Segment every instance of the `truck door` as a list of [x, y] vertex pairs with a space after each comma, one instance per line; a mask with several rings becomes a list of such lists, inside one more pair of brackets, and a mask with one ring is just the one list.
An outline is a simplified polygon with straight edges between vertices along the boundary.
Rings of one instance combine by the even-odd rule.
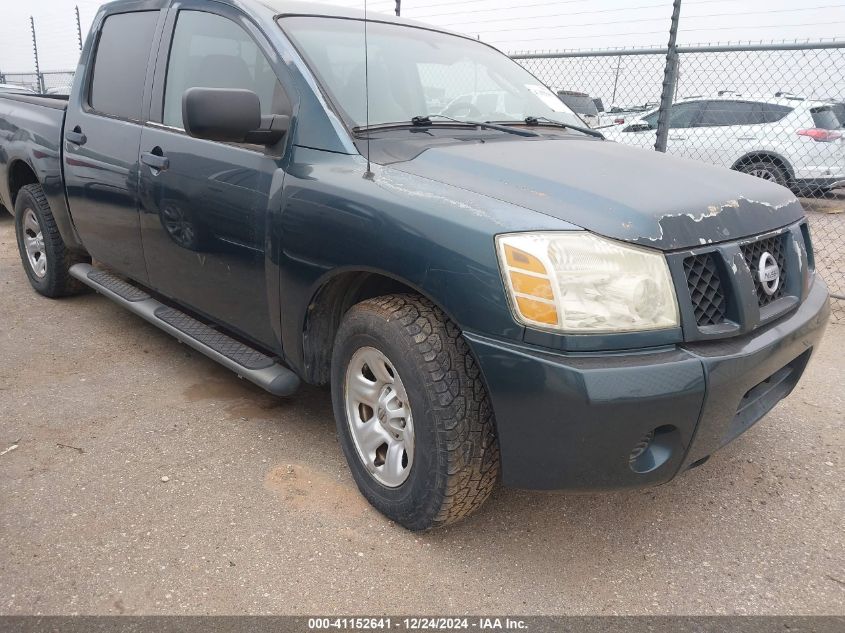
[[278, 306], [270, 306], [269, 293], [279, 289], [269, 247], [271, 218], [281, 211], [281, 189], [284, 173], [281, 164], [281, 149], [201, 140], [186, 135], [182, 119], [182, 95], [191, 87], [250, 89], [260, 96], [262, 114], [290, 114], [291, 104], [267, 56], [275, 55], [258, 30], [235, 9], [216, 3], [186, 0], [174, 5], [164, 30], [154, 84], [150, 118], [141, 136], [140, 202], [142, 237], [150, 283], [156, 290], [270, 348], [279, 347], [272, 323], [279, 324]]
[[142, 125], [146, 79], [155, 37], [163, 11], [153, 10], [112, 14], [107, 16], [97, 32], [87, 68], [83, 68], [67, 108], [64, 145], [64, 173], [70, 208], [75, 226], [85, 246], [94, 258], [130, 277], [143, 282], [147, 281], [140, 237], [137, 197], [139, 169], [138, 155]]

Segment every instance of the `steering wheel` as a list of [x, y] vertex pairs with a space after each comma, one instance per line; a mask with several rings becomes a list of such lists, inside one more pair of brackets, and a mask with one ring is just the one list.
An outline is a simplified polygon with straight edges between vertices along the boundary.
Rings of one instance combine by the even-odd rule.
[[445, 116], [455, 116], [466, 111], [466, 116], [475, 117], [481, 117], [483, 114], [480, 109], [470, 102], [459, 102], [457, 103], [453, 103], [443, 110], [442, 114]]

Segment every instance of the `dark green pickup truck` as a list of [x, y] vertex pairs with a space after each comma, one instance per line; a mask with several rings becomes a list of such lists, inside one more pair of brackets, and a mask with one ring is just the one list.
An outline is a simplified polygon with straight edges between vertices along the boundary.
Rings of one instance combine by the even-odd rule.
[[100, 9], [83, 51], [70, 98], [0, 95], [0, 202], [14, 213], [23, 266], [36, 292], [55, 298], [90, 287], [276, 395], [292, 396], [300, 383], [331, 384], [339, 440], [360, 490], [380, 511], [412, 530], [457, 521], [479, 507], [498, 482], [518, 487], [596, 490], [661, 484], [695, 466], [756, 422], [795, 387], [824, 329], [829, 312], [826, 285], [816, 276], [809, 230], [799, 201], [785, 188], [731, 171], [618, 145], [587, 128], [546, 86], [503, 54], [478, 41], [399, 19], [279, 0], [122, 0]]

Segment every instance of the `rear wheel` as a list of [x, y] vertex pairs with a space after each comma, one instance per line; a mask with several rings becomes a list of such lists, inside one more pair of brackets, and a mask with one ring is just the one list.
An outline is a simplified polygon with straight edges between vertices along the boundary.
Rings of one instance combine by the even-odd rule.
[[68, 271], [73, 264], [88, 261], [85, 257], [71, 252], [65, 247], [46, 198], [40, 184], [31, 184], [21, 188], [17, 195], [15, 206], [15, 217], [16, 235], [20, 254], [25, 271], [32, 287], [42, 295], [53, 298], [76, 294], [86, 287], [71, 276]]
[[415, 295], [390, 295], [358, 303], [344, 317], [335, 340], [332, 363], [332, 393], [340, 443], [361, 493], [382, 513], [410, 530], [423, 530], [461, 520], [482, 505], [493, 489], [498, 478], [499, 454], [492, 413], [479, 370], [457, 326], [429, 301]]
[[736, 167], [738, 171], [784, 186], [788, 186], [788, 176], [784, 169], [773, 162], [767, 161], [756, 161]]

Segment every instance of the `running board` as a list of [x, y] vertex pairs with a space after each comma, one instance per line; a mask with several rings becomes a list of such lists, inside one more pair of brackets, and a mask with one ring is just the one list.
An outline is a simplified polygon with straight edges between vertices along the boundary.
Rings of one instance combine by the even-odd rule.
[[74, 264], [69, 271], [73, 277], [186, 344], [276, 396], [288, 396], [297, 391], [300, 381], [295, 373], [272, 358], [249, 346], [170, 306], [164, 304], [152, 297], [147, 292], [106, 270], [96, 269], [88, 264]]

